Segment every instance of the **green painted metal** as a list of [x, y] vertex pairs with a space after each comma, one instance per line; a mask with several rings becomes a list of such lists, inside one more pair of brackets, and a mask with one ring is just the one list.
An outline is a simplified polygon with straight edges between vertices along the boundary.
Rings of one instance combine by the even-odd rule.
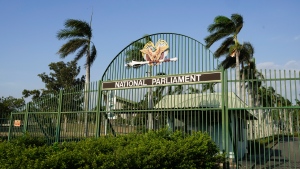
[[23, 125], [24, 129], [23, 127], [23, 132], [26, 133], [27, 132], [28, 120], [28, 106], [30, 105], [26, 105], [27, 107], [26, 108], [24, 121]]
[[55, 141], [58, 142], [59, 142], [60, 137], [61, 123], [61, 117], [62, 103], [63, 105], [62, 100], [63, 94], [63, 90], [60, 90], [58, 104], [58, 108], [56, 127], [56, 134]]
[[[100, 114], [101, 108], [102, 104], [101, 106], [102, 95], [100, 91], [102, 91], [102, 81], [99, 81], [98, 89], [99, 93], [98, 91], [98, 97], [96, 98], [100, 98], [97, 101], [97, 105], [96, 120], [96, 126], [100, 126], [101, 122], [100, 123], [101, 117], [101, 112]], [[101, 129], [98, 127], [96, 127], [96, 133], [95, 137], [98, 138], [100, 135]]]
[[[172, 131], [179, 130], [185, 135], [197, 131], [207, 132], [219, 147], [221, 152], [226, 153], [227, 159], [226, 167], [235, 168], [298, 168], [300, 163], [300, 143], [299, 139], [300, 129], [300, 104], [299, 100], [300, 76], [300, 71], [256, 70], [243, 69], [241, 79], [236, 79], [235, 70], [216, 70], [219, 62], [214, 59], [213, 55], [204, 45], [192, 38], [180, 34], [162, 33], [147, 36], [154, 43], [160, 39], [166, 40], [169, 44], [169, 58], [178, 57], [178, 62], [164, 62], [156, 66], [143, 65], [135, 68], [123, 66], [129, 61], [128, 56], [142, 62], [140, 50], [147, 41], [145, 37], [136, 40], [119, 52], [109, 65], [103, 75], [101, 80], [97, 82], [91, 82], [88, 87], [84, 86], [77, 86], [29, 103], [19, 112], [11, 113], [11, 122], [9, 132], [9, 139], [21, 136], [25, 131], [33, 137], [45, 137], [49, 143], [68, 141], [75, 141], [89, 137], [102, 137], [108, 135], [121, 135], [131, 133], [144, 133], [150, 130], [157, 130], [161, 128], [167, 128]], [[210, 81], [180, 84], [172, 83], [153, 86], [141, 86], [129, 88], [103, 88], [102, 84], [109, 82], [114, 82], [126, 79], [137, 79], [156, 78], [183, 75], [191, 75], [197, 73], [210, 73], [213, 72], [221, 72], [221, 79], [217, 81]], [[13, 120], [22, 120], [22, 127], [14, 126]], [[241, 92], [237, 93], [239, 87]], [[238, 81], [241, 87], [237, 86]]]
[[[10, 141], [11, 135], [11, 131], [12, 127], [11, 127], [13, 124], [12, 120], [9, 121], [9, 126], [8, 137], [8, 141]], [[11, 113], [10, 119], [14, 119], [12, 118], [13, 116], [13, 114]]]

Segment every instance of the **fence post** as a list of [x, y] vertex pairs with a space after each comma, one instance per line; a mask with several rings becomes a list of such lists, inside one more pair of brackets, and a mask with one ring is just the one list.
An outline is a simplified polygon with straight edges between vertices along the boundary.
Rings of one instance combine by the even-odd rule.
[[13, 115], [11, 112], [10, 119], [9, 130], [8, 137], [8, 141], [10, 141], [11, 137], [11, 131], [13, 123], [13, 116], [11, 115]]
[[225, 152], [226, 152], [226, 132], [225, 127], [226, 129], [225, 118], [225, 99], [224, 101], [225, 97], [225, 89], [224, 82], [225, 84], [224, 80], [225, 82], [224, 77], [224, 70], [222, 66], [221, 70], [222, 74], [221, 86], [222, 88], [221, 92], [222, 90], [222, 116], [221, 114], [222, 118], [222, 151]]
[[101, 111], [100, 113], [101, 109], [102, 95], [102, 82], [100, 79], [98, 82], [98, 94], [97, 99], [98, 97], [97, 103], [96, 118], [96, 134], [95, 136], [97, 139], [100, 135], [101, 127], [100, 123], [101, 117], [100, 119], [101, 115]]
[[23, 126], [24, 124], [23, 129], [24, 134], [26, 134], [28, 125], [28, 114], [30, 106], [30, 103], [27, 103], [26, 105], [26, 109], [24, 119], [24, 121]]
[[224, 166], [228, 168], [229, 162], [228, 164], [229, 152], [229, 131], [229, 127], [228, 110], [228, 87], [227, 83], [228, 83], [227, 78], [227, 74], [226, 70], [223, 67], [221, 68], [222, 76], [221, 84], [222, 88], [222, 141], [223, 153], [226, 153], [226, 161], [224, 165]]
[[63, 90], [60, 90], [58, 101], [58, 109], [57, 118], [56, 131], [56, 135], [55, 142], [59, 142], [60, 140], [60, 132], [61, 128], [60, 130], [61, 122], [61, 114], [62, 104]]

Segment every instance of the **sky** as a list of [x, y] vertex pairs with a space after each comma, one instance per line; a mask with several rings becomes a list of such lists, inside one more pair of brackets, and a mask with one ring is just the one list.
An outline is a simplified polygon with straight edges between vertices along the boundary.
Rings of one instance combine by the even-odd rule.
[[[259, 69], [294, 70], [300, 70], [300, 9], [300, 0], [253, 0], [249, 1], [237, 0], [151, 0], [87, 0], [43, 1], [33, 0], [23, 1], [19, 0], [11, 1], [0, 0], [0, 74], [0, 97], [12, 96], [21, 99], [23, 90], [44, 89], [45, 85], [37, 75], [44, 72], [49, 75], [50, 71], [48, 65], [53, 62], [63, 61], [67, 62], [72, 60], [75, 55], [71, 55], [62, 60], [57, 53], [59, 49], [66, 41], [56, 39], [56, 35], [59, 30], [64, 28], [64, 22], [68, 19], [84, 20], [89, 22], [92, 16], [93, 41], [98, 51], [97, 57], [91, 68], [91, 82], [100, 80], [104, 71], [114, 57], [129, 44], [146, 34], [163, 33], [176, 33], [185, 35], [195, 39], [204, 44], [204, 39], [208, 34], [207, 28], [213, 21], [216, 16], [221, 15], [229, 17], [234, 13], [242, 15], [244, 19], [244, 25], [238, 37], [240, 42], [249, 42], [254, 46], [256, 62]], [[77, 63], [81, 68], [81, 75], [85, 74], [84, 59]], [[214, 45], [210, 49], [213, 53], [218, 46]]]

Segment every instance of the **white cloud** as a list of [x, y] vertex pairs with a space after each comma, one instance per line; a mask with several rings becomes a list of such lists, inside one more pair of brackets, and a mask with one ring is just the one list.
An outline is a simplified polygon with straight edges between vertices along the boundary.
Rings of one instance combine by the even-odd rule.
[[260, 69], [265, 69], [269, 70], [270, 69], [275, 70], [273, 69], [280, 70], [300, 70], [300, 61], [290, 60], [292, 61], [289, 61], [285, 63], [280, 64], [280, 65], [273, 62], [267, 62], [259, 63], [258, 62], [257, 67], [260, 71]]
[[299, 70], [300, 68], [300, 61], [290, 60], [292, 61], [288, 61], [284, 66], [285, 69], [290, 69]]
[[280, 69], [281, 66], [276, 64], [273, 62], [265, 62], [261, 63], [258, 63], [257, 66], [258, 69]]
[[296, 36], [295, 35], [294, 40], [300, 40], [300, 35]]

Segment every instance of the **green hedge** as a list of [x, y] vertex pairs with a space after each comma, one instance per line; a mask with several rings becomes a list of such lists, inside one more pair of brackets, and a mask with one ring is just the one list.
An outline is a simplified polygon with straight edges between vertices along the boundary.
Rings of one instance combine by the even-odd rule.
[[217, 168], [219, 163], [224, 162], [224, 156], [219, 154], [219, 151], [216, 145], [207, 134], [199, 132], [193, 133], [192, 135], [183, 137], [181, 132], [170, 133], [166, 130], [162, 130], [157, 132], [150, 132], [143, 134], [131, 134], [117, 137], [109, 136], [96, 139], [88, 139], [77, 142], [72, 142], [56, 143], [50, 146], [43, 144], [43, 140], [35, 140], [27, 136], [10, 142], [5, 141], [0, 144], [0, 167], [5, 169], [14, 168], [39, 168], [68, 168], [72, 169], [79, 168], [103, 168], [107, 169], [140, 168]]

